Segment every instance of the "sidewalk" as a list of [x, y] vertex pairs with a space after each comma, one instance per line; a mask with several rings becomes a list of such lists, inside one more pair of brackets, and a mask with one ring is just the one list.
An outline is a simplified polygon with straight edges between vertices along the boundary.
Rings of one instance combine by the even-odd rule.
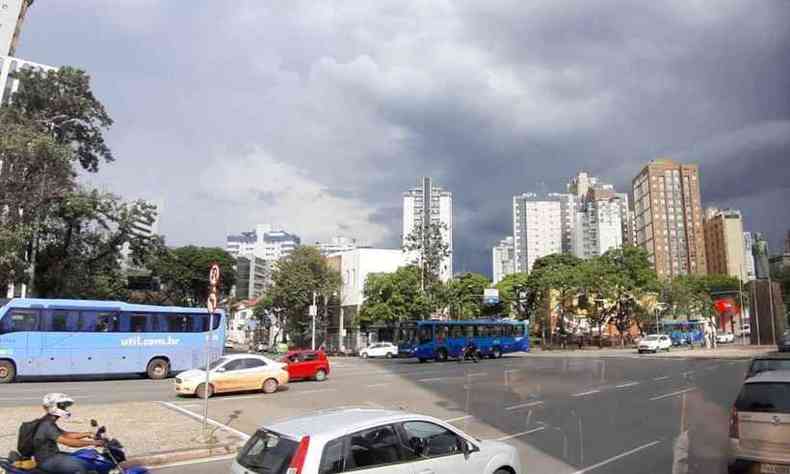
[[545, 351], [535, 347], [529, 353], [525, 353], [523, 357], [542, 357], [546, 358], [559, 357], [597, 358], [602, 357], [628, 357], [673, 358], [726, 359], [748, 359], [770, 353], [776, 352], [776, 346], [765, 346], [728, 344], [720, 346], [716, 349], [697, 348], [693, 349], [685, 348], [673, 348], [668, 352], [661, 352], [654, 354], [639, 355], [635, 347], [615, 348], [605, 348], [599, 349], [593, 346], [588, 346], [582, 349], [556, 349]]
[[[116, 438], [124, 445], [129, 460], [141, 460], [148, 464], [158, 464], [180, 460], [191, 459], [235, 452], [244, 441], [241, 437], [234, 433], [219, 429], [214, 432], [213, 442], [207, 444], [202, 438], [202, 429], [201, 422], [180, 413], [157, 402], [136, 402], [99, 405], [75, 405], [70, 420], [57, 422], [64, 430], [81, 432], [97, 430], [90, 426], [90, 419], [96, 419], [101, 427], [106, 425], [109, 437]], [[40, 407], [34, 405], [29, 407], [0, 408], [0, 418], [3, 422], [0, 428], [0, 456], [6, 456], [10, 450], [16, 450], [18, 428], [22, 422], [32, 420], [41, 416], [43, 412]], [[228, 420], [216, 419], [223, 424]]]

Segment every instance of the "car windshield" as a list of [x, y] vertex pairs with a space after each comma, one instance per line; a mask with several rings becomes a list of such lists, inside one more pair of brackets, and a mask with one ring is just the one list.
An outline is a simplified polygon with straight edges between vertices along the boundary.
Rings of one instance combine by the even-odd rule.
[[778, 413], [790, 414], [790, 382], [776, 383], [752, 382], [744, 385], [735, 403], [735, 407], [738, 411]]
[[286, 474], [293, 456], [299, 443], [274, 433], [263, 430], [259, 430], [253, 437], [249, 439], [238, 455], [237, 460], [240, 465], [257, 473], [266, 474]]
[[751, 375], [767, 371], [786, 370], [790, 370], [790, 358], [782, 359], [757, 359], [752, 362], [749, 373]]
[[660, 336], [656, 335], [649, 335], [642, 340], [647, 341], [655, 341], [659, 340]]

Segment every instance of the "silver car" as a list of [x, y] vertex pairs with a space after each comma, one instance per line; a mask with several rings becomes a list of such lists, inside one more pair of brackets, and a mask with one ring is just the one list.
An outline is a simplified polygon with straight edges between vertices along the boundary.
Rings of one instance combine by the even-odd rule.
[[478, 440], [439, 420], [429, 417], [400, 411], [360, 408], [345, 408], [317, 412], [262, 427], [243, 447], [233, 464], [231, 472], [237, 474], [269, 473], [278, 474], [328, 474], [350, 472], [369, 474], [416, 474], [420, 473], [447, 474], [523, 474], [522, 467], [515, 447], [499, 442]]

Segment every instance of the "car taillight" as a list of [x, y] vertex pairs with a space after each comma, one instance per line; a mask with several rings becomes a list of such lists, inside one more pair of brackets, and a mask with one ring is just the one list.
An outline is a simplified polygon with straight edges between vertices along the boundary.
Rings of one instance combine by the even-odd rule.
[[739, 438], [739, 421], [738, 412], [734, 406], [731, 412], [730, 420], [729, 435], [730, 438], [735, 438], [735, 439]]
[[286, 474], [301, 474], [305, 461], [309, 445], [309, 436], [304, 436], [301, 440], [292, 459]]

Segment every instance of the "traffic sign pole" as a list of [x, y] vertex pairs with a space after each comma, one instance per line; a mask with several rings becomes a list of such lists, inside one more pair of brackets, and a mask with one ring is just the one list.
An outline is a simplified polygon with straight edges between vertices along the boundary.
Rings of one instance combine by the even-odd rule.
[[207, 308], [209, 315], [209, 323], [208, 334], [205, 352], [205, 371], [206, 375], [204, 389], [204, 408], [203, 412], [202, 429], [205, 436], [207, 431], [208, 411], [208, 404], [210, 381], [210, 373], [209, 366], [211, 362], [211, 348], [214, 337], [214, 314], [217, 308], [218, 303], [217, 296], [217, 289], [220, 279], [220, 267], [216, 264], [212, 264], [209, 273], [209, 295], [207, 301]]

